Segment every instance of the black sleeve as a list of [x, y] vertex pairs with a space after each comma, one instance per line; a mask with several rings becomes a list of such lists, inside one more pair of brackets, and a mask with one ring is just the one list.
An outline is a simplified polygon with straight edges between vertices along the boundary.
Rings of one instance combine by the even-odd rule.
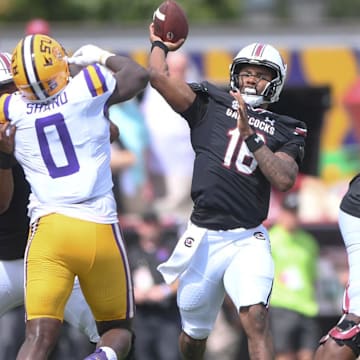
[[204, 118], [207, 111], [208, 97], [207, 91], [205, 86], [201, 83], [190, 83], [189, 85], [194, 92], [196, 93], [196, 97], [194, 101], [190, 107], [186, 111], [181, 114], [188, 122], [190, 128], [196, 127]]
[[305, 152], [305, 141], [307, 134], [307, 127], [305, 123], [299, 120], [286, 116], [281, 116], [281, 121], [287, 122], [288, 126], [287, 130], [288, 134], [287, 136], [288, 140], [278, 151], [286, 153], [290, 156], [294, 158], [298, 165], [300, 166], [304, 158]]
[[282, 148], [277, 151], [279, 152], [283, 152], [294, 158], [298, 165], [300, 166], [304, 158], [305, 152], [304, 147], [305, 146], [298, 143], [292, 142], [285, 144]]

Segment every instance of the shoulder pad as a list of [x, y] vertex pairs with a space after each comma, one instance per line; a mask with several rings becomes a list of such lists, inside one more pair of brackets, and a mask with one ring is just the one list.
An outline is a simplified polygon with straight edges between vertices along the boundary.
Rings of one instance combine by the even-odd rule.
[[215, 86], [214, 84], [207, 82], [209, 81], [205, 81], [201, 83], [192, 84], [188, 84], [192, 87], [193, 91], [205, 96], [210, 97], [216, 100], [217, 101], [223, 102], [227, 102], [230, 96], [229, 96], [228, 92], [218, 86]]
[[0, 124], [7, 123], [5, 122], [9, 121], [8, 112], [8, 103], [10, 99], [11, 95], [9, 94], [3, 94], [0, 98]]
[[189, 85], [194, 92], [200, 92], [204, 93], [208, 92], [208, 90], [204, 83], [189, 83]]
[[307, 128], [306, 124], [302, 121], [292, 117], [285, 115], [275, 113], [271, 113], [277, 118], [277, 120], [284, 124], [290, 128], [292, 128], [293, 135], [298, 136], [305, 138], [307, 137]]

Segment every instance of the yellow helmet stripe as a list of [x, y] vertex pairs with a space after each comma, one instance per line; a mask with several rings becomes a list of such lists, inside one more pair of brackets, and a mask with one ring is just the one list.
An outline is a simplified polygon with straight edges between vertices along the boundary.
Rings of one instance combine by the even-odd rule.
[[84, 69], [84, 73], [86, 82], [90, 92], [93, 97], [101, 95], [107, 91], [108, 90], [107, 88], [105, 79], [99, 68], [99, 66], [95, 64], [96, 65], [90, 65], [85, 68]]
[[36, 35], [32, 35], [25, 37], [23, 44], [22, 51], [22, 55], [25, 73], [28, 83], [30, 87], [38, 100], [46, 100], [48, 96], [41, 85], [41, 83], [36, 70], [36, 57], [32, 54], [34, 54], [33, 48], [34, 49]]

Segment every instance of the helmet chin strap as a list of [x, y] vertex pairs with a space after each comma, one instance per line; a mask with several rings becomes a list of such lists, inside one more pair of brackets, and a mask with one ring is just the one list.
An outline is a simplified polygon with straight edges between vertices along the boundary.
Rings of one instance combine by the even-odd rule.
[[265, 102], [263, 96], [261, 95], [257, 95], [256, 90], [255, 88], [244, 88], [242, 91], [242, 96], [244, 100], [244, 102], [248, 104], [253, 107], [255, 107], [259, 106]]

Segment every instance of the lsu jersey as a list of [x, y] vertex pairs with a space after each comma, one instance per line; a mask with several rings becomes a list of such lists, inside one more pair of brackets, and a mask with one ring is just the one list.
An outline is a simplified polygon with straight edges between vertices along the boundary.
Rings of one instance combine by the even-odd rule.
[[53, 100], [46, 103], [30, 102], [18, 92], [0, 98], [0, 122], [8, 121], [16, 127], [15, 144], [15, 157], [23, 168], [31, 189], [29, 212], [32, 222], [41, 216], [54, 212], [87, 220], [105, 223], [111, 223], [117, 220], [115, 201], [112, 195], [112, 179], [110, 165], [110, 137], [109, 122], [104, 113], [106, 102], [116, 86], [116, 81], [111, 71], [96, 63], [82, 69]]

